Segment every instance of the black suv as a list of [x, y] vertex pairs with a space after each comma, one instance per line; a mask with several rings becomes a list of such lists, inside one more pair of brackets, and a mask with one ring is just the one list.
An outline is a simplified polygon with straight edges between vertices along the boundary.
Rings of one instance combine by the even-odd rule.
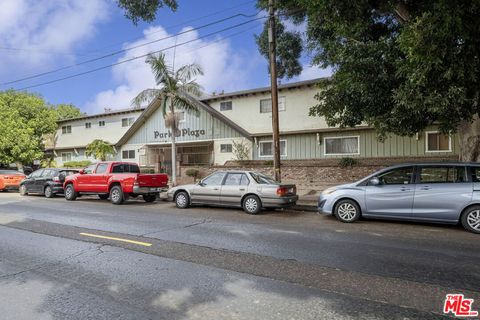
[[78, 170], [72, 169], [45, 168], [35, 171], [25, 178], [20, 184], [19, 191], [21, 195], [36, 194], [41, 194], [48, 198], [54, 197], [57, 194], [63, 194], [63, 184], [66, 176], [78, 173]]

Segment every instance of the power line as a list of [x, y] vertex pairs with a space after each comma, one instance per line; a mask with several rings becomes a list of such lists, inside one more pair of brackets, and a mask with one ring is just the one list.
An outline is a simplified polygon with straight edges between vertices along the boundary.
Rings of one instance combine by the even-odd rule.
[[83, 72], [64, 77], [41, 83], [17, 89], [18, 90], [24, 90], [41, 86], [54, 83], [73, 78], [88, 74], [102, 70], [132, 61], [146, 57], [151, 54], [155, 54], [180, 46], [195, 42], [200, 40], [222, 32], [233, 29], [246, 24], [266, 18], [267, 16], [257, 17], [257, 18], [222, 29], [205, 35], [192, 40], [186, 41], [173, 46], [168, 47], [158, 50], [149, 52], [149, 53], [142, 55], [119, 61], [118, 62], [100, 67]]
[[25, 81], [25, 80], [29, 80], [72, 68], [104, 59], [141, 47], [155, 43], [182, 35], [188, 33], [209, 27], [213, 25], [217, 24], [239, 17], [244, 17], [248, 18], [256, 16], [258, 13], [252, 15], [248, 15], [240, 13], [228, 17], [205, 24], [201, 26], [183, 31], [176, 34], [146, 42], [142, 44], [109, 53], [102, 56], [86, 60], [73, 64], [65, 66], [59, 68], [25, 77], [10, 81], [5, 82], [0, 84], [1, 85], [7, 85]]
[[[165, 29], [175, 28], [176, 27], [183, 26], [186, 24], [199, 21], [209, 17], [211, 17], [219, 14], [225, 12], [238, 8], [257, 1], [258, 0], [250, 0], [228, 8], [221, 10], [196, 18], [184, 21], [180, 23], [168, 26], [162, 27]], [[103, 49], [108, 48], [122, 44], [128, 41], [131, 42], [142, 39], [144, 37], [134, 37], [136, 38], [131, 38], [124, 40], [120, 42], [112, 43], [94, 50], [87, 51], [87, 53], [97, 52], [101, 52]], [[149, 32], [143, 36], [149, 36], [161, 32], [161, 30], [157, 31]]]

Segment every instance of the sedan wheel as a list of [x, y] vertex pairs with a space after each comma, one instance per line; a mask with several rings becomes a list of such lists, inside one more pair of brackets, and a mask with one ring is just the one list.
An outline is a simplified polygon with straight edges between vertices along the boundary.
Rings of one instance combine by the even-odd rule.
[[257, 196], [251, 195], [245, 198], [243, 202], [243, 207], [244, 211], [250, 214], [255, 214], [259, 213], [262, 208], [262, 206], [260, 200]]
[[46, 186], [44, 192], [45, 197], [50, 198], [52, 198], [54, 195], [51, 187], [50, 186]]
[[25, 185], [21, 185], [19, 188], [19, 194], [22, 196], [28, 195]]
[[175, 203], [177, 207], [178, 208], [183, 209], [188, 207], [189, 205], [189, 197], [187, 193], [183, 191], [180, 191], [175, 197]]
[[335, 209], [335, 214], [338, 219], [343, 222], [348, 223], [353, 222], [359, 219], [360, 215], [360, 209], [356, 203], [354, 201], [350, 200], [341, 200], [337, 205]]
[[465, 211], [462, 215], [461, 220], [463, 227], [469, 231], [476, 233], [480, 233], [480, 206], [474, 206]]

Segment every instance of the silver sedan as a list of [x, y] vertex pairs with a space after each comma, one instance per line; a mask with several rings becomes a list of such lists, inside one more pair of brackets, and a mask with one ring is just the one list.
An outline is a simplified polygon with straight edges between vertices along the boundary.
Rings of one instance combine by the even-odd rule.
[[292, 184], [282, 184], [260, 173], [249, 171], [218, 171], [201, 180], [199, 183], [179, 186], [170, 189], [167, 194], [170, 201], [175, 201], [177, 207], [182, 209], [194, 204], [217, 205], [231, 207], [241, 207], [246, 212], [250, 214], [257, 214], [263, 208], [281, 208], [295, 205], [298, 198], [296, 191], [296, 186]]
[[324, 190], [319, 199], [318, 208], [320, 212], [329, 215], [335, 215], [341, 222], [354, 222], [361, 217], [384, 218], [402, 220], [456, 224], [460, 222], [467, 230], [476, 233], [480, 233], [480, 165], [476, 163], [420, 163], [399, 165], [382, 170], [357, 182], [338, 186]]

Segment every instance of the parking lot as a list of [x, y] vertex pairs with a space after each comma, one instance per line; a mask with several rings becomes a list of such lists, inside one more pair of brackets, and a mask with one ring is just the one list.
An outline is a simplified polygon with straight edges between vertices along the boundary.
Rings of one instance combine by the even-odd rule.
[[[456, 226], [365, 220], [352, 224], [343, 224], [332, 218], [315, 213], [289, 210], [265, 211], [258, 215], [249, 215], [238, 209], [196, 207], [180, 211], [170, 202], [158, 201], [153, 203], [131, 200], [119, 207], [93, 196], [84, 196], [70, 203], [61, 197], [49, 199], [39, 196], [20, 197], [17, 193], [0, 193], [0, 214], [2, 251], [0, 292], [5, 293], [12, 281], [19, 281], [26, 286], [40, 286], [34, 298], [38, 301], [24, 310], [36, 315], [38, 310], [55, 315], [65, 312], [64, 304], [51, 302], [66, 299], [86, 313], [115, 315], [114, 308], [120, 308], [125, 319], [135, 315], [132, 310], [141, 311], [147, 318], [159, 310], [171, 312], [175, 317], [192, 317], [192, 312], [202, 317], [213, 314], [217, 318], [227, 312], [250, 314], [244, 310], [263, 311], [259, 304], [268, 302], [268, 309], [283, 310], [287, 314], [301, 318], [315, 318], [319, 315], [348, 319], [359, 312], [366, 318], [391, 318], [392, 313], [401, 318], [437, 318], [441, 315], [445, 294], [454, 291], [478, 300], [480, 251], [479, 237]], [[88, 296], [87, 291], [105, 302], [90, 310], [83, 308], [74, 296]], [[135, 307], [131, 310], [121, 302], [133, 298]], [[9, 311], [8, 302], [0, 302], [0, 309]], [[264, 316], [273, 317], [275, 312]], [[225, 304], [231, 306], [226, 312]]]

